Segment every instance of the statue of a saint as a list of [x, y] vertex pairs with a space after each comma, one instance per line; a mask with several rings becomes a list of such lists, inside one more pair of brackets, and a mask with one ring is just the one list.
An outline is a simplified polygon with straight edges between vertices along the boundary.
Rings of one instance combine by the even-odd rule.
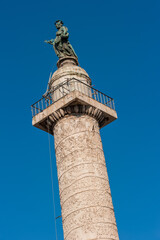
[[56, 38], [48, 41], [46, 40], [45, 42], [50, 44], [54, 46], [53, 47], [57, 56], [60, 58], [62, 58], [68, 56], [72, 56], [77, 58], [77, 56], [72, 46], [68, 40], [69, 36], [68, 29], [67, 27], [63, 26], [63, 22], [61, 20], [57, 20], [55, 23], [55, 25], [58, 30], [56, 33]]

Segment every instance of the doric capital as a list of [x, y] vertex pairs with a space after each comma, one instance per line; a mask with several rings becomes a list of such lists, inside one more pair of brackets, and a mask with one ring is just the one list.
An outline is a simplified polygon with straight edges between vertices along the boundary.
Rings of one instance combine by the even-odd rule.
[[98, 121], [100, 127], [102, 126], [104, 121], [108, 121], [110, 119], [106, 117], [105, 117], [102, 111], [92, 106], [86, 105], [72, 105], [74, 106], [69, 106], [62, 108], [59, 109], [50, 115], [46, 121], [46, 124], [48, 124], [49, 131], [51, 134], [52, 129], [54, 129], [54, 127], [57, 121], [64, 117], [66, 117], [72, 115], [77, 115], [75, 116], [84, 115], [88, 115], [94, 118]]

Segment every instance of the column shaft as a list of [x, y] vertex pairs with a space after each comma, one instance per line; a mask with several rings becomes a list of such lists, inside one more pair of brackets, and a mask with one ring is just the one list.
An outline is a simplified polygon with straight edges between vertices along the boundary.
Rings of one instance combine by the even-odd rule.
[[106, 240], [119, 240], [117, 229], [114, 213], [110, 189], [107, 172], [98, 123], [97, 120], [90, 116], [81, 114], [73, 114], [64, 117], [57, 122], [53, 129], [54, 133], [56, 157], [58, 173], [58, 177], [62, 212], [62, 216], [64, 235], [64, 240], [99, 240], [97, 239]]

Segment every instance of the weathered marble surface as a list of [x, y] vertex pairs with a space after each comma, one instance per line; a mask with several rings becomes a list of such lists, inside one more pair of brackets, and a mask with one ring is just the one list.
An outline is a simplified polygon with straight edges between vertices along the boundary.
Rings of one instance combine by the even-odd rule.
[[[85, 70], [79, 66], [75, 65], [71, 63], [68, 63], [63, 66], [58, 68], [53, 74], [50, 83], [51, 87], [53, 87], [53, 88], [58, 85], [62, 83], [68, 79], [75, 78], [82, 82], [87, 83], [85, 84], [91, 85], [91, 80], [89, 76]], [[65, 58], [68, 59], [69, 61], [69, 58]], [[73, 58], [70, 59], [73, 60]]]
[[60, 194], [64, 235], [64, 240], [119, 240], [114, 213], [110, 189], [103, 150], [98, 123], [96, 119], [90, 116], [76, 113], [66, 116], [58, 121], [54, 127], [54, 132], [56, 156]]

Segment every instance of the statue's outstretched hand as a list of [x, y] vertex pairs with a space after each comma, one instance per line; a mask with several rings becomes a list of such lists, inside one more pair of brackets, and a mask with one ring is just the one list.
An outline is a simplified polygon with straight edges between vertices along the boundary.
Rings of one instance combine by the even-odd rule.
[[52, 39], [48, 41], [46, 40], [43, 42], [53, 45], [54, 41], [53, 39]]

